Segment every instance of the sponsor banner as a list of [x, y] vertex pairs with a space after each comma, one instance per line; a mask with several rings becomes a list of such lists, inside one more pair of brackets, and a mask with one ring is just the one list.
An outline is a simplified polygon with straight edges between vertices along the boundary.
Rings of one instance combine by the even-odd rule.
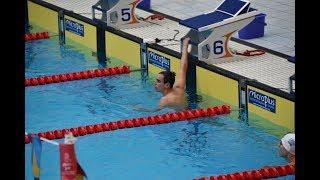
[[154, 52], [149, 51], [148, 57], [149, 63], [154, 65], [162, 69], [166, 70], [170, 70], [170, 59], [169, 59]]
[[249, 103], [253, 104], [267, 110], [271, 112], [276, 113], [276, 100], [273, 98], [258, 92], [250, 89], [248, 89], [248, 95]]
[[80, 36], [84, 37], [84, 26], [81, 24], [68, 19], [65, 19], [65, 27], [67, 31], [71, 32]]

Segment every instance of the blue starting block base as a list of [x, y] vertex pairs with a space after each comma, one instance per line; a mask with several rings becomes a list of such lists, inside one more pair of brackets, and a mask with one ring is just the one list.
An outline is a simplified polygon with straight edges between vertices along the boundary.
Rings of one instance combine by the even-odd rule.
[[193, 17], [188, 19], [182, 20], [179, 22], [180, 24], [199, 31], [201, 29], [200, 28], [208, 26], [216, 23], [221, 22], [226, 19], [234, 17], [248, 12], [250, 4], [250, 2], [245, 0], [225, 0], [212, 12]]
[[147, 11], [150, 10], [151, 6], [151, 2], [150, 1], [152, 0], [143, 0], [143, 1], [139, 3], [137, 7], [139, 8]]
[[[238, 35], [240, 39], [250, 39], [262, 37], [264, 36], [264, 30], [266, 25], [265, 20], [266, 14], [262, 13], [256, 15], [254, 20], [246, 26], [240, 30], [238, 31]], [[257, 9], [250, 8], [249, 12]]]

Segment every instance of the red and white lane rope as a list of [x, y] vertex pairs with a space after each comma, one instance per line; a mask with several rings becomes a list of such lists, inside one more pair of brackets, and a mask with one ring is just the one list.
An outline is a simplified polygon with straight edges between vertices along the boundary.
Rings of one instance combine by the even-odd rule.
[[[111, 131], [119, 129], [132, 128], [143, 126], [153, 125], [160, 124], [176, 122], [180, 121], [191, 120], [195, 118], [213, 116], [225, 114], [229, 114], [231, 111], [231, 107], [228, 105], [222, 105], [218, 106], [200, 109], [196, 109], [164, 114], [144, 117], [136, 118], [125, 120], [121, 120], [113, 122], [109, 122], [98, 124], [63, 129], [37, 133], [38, 136], [51, 140], [56, 139], [60, 139], [64, 137], [64, 135], [70, 132], [75, 136], [83, 136], [89, 134], [97, 133], [107, 131]], [[31, 143], [28, 135], [25, 135], [25, 144]]]
[[192, 179], [194, 180], [246, 180], [244, 179], [257, 180], [264, 179], [273, 178], [290, 175], [294, 175], [295, 173], [295, 166], [293, 165], [286, 165], [284, 166], [275, 166], [267, 167], [255, 170], [250, 170], [241, 172], [237, 172], [229, 174], [216, 176], [205, 177], [197, 178]]
[[47, 76], [42, 76], [34, 78], [25, 79], [25, 86], [34, 86], [47, 84], [64, 82], [66, 81], [70, 81], [86, 79], [100, 77], [115, 75], [122, 74], [127, 74], [136, 70], [130, 70], [130, 66], [123, 66], [121, 67], [115, 67], [99, 69], [95, 69], [77, 72], [66, 73]]
[[48, 39], [50, 37], [48, 32], [38, 32], [36, 33], [29, 33], [25, 34], [24, 39], [25, 37], [25, 41], [31, 41], [41, 39]]

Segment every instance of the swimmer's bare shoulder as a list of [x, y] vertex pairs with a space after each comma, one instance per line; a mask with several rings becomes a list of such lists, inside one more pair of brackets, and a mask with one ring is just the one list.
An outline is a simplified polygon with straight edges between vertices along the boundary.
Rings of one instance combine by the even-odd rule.
[[172, 93], [170, 94], [169, 94], [161, 98], [159, 104], [159, 108], [169, 107], [170, 108], [177, 109], [181, 109], [185, 108], [186, 104], [186, 100], [184, 95], [177, 95], [173, 93]]
[[165, 107], [166, 105], [167, 107], [169, 103], [169, 99], [168, 96], [163, 96], [160, 100], [159, 104], [159, 108], [161, 108], [161, 109]]

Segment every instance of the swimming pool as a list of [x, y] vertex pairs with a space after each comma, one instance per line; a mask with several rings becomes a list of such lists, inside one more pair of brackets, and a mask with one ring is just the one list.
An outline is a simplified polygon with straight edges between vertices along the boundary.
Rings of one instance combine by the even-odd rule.
[[[191, 179], [198, 177], [223, 174], [250, 169], [256, 169], [265, 166], [286, 164], [286, 160], [278, 156], [278, 138], [233, 119], [228, 116], [218, 116], [174, 123], [105, 132], [78, 137], [75, 145], [77, 158], [89, 179]], [[141, 80], [140, 72], [133, 72], [129, 74], [114, 76], [31, 87], [26, 87], [25, 92], [25, 118], [25, 127], [27, 132], [32, 133], [72, 127], [164, 113], [172, 111], [168, 109], [153, 113], [133, 111], [135, 106], [156, 106], [162, 94], [154, 92], [153, 82]], [[26, 69], [25, 74], [26, 78], [68, 72], [80, 71], [99, 67], [96, 58], [90, 55], [89, 50], [79, 45], [59, 46], [56, 38], [49, 40], [40, 40], [26, 43]], [[43, 143], [41, 162], [41, 179], [60, 179], [59, 151], [58, 147], [47, 143]], [[33, 179], [31, 168], [31, 144], [25, 144], [25, 179]], [[119, 64], [118, 60], [111, 59], [111, 64]], [[202, 108], [202, 101], [197, 105]]]

